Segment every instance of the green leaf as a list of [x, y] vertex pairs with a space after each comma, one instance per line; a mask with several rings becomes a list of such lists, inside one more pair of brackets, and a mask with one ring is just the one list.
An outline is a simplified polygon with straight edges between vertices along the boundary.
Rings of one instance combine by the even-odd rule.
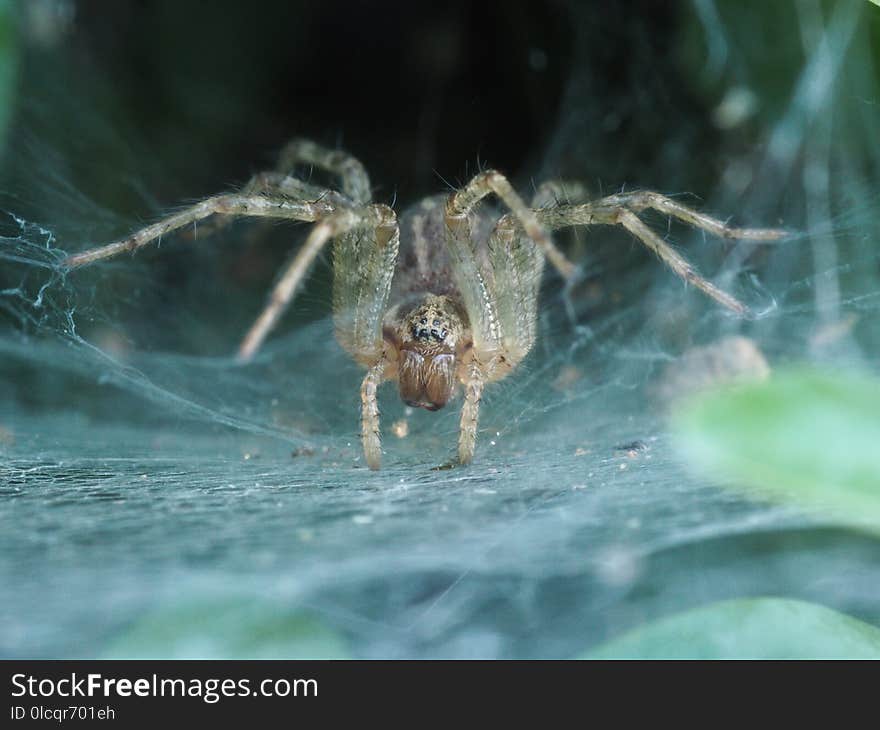
[[838, 518], [872, 529], [880, 529], [880, 381], [864, 375], [797, 370], [776, 374], [766, 381], [708, 393], [687, 405], [674, 420], [681, 449], [689, 463], [710, 477], [758, 490], [762, 495], [829, 509]]
[[800, 601], [771, 598], [757, 598], [718, 602], [667, 617], [640, 627], [595, 648], [581, 658], [722, 659], [869, 658], [880, 659], [880, 629], [824, 606]]
[[235, 600], [231, 601], [195, 603], [149, 613], [115, 639], [104, 651], [104, 658], [169, 658], [340, 659], [349, 657], [343, 640], [311, 615], [302, 612], [280, 610], [277, 605]]

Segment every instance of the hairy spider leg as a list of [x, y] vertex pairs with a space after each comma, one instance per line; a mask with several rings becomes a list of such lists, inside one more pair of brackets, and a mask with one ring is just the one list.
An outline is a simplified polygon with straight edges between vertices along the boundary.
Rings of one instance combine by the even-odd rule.
[[[239, 357], [245, 361], [255, 353], [290, 303], [318, 253], [331, 238], [336, 239], [334, 251], [334, 316], [338, 341], [359, 362], [369, 367], [361, 388], [362, 411], [361, 424], [363, 450], [368, 466], [375, 471], [381, 465], [381, 446], [377, 390], [383, 379], [388, 364], [381, 329], [399, 244], [399, 228], [394, 210], [384, 205], [371, 205], [364, 208], [340, 209], [317, 223], [295, 257], [282, 273], [271, 293], [268, 304], [247, 333], [239, 349]], [[372, 237], [357, 236], [357, 230], [366, 228], [372, 231]]]
[[[535, 214], [524, 202], [501, 173], [490, 169], [477, 175], [463, 188], [450, 195], [446, 208], [447, 243], [456, 279], [469, 320], [473, 339], [473, 348], [469, 359], [463, 362], [465, 368], [460, 377], [465, 386], [465, 398], [461, 414], [459, 442], [459, 462], [469, 464], [474, 454], [480, 403], [485, 383], [504, 377], [524, 353], [508, 348], [516, 339], [516, 327], [510, 315], [509, 298], [502, 299], [499, 306], [499, 281], [482, 270], [473, 239], [468, 217], [478, 203], [488, 195], [494, 194], [510, 209], [511, 215], [533, 243], [553, 264], [566, 279], [573, 274], [575, 267], [555, 245]], [[493, 266], [505, 266], [495, 258]], [[519, 295], [507, 291], [505, 297]], [[515, 331], [505, 334], [505, 326]]]
[[506, 215], [496, 225], [488, 241], [488, 261], [491, 268], [500, 335], [501, 349], [495, 371], [489, 374], [490, 380], [500, 380], [526, 356], [535, 342], [537, 331], [539, 293], [545, 258], [538, 246]]
[[[236, 216], [258, 216], [270, 218], [288, 218], [311, 222], [321, 219], [328, 221], [314, 229], [299, 253], [285, 271], [276, 285], [269, 304], [246, 335], [239, 350], [239, 357], [246, 360], [254, 354], [291, 299], [314, 258], [329, 238], [355, 226], [363, 215], [367, 221], [376, 218], [384, 223], [388, 217], [383, 206], [380, 212], [353, 212], [355, 204], [370, 201], [370, 185], [368, 176], [361, 162], [346, 153], [327, 149], [309, 141], [300, 139], [291, 141], [282, 151], [277, 171], [260, 173], [251, 178], [240, 193], [213, 196], [151, 225], [120, 241], [70, 256], [63, 263], [69, 268], [75, 268], [128, 251], [132, 252], [167, 234], [216, 214], [223, 215], [227, 221]], [[301, 180], [289, 173], [300, 163], [312, 164], [339, 176], [345, 194], [321, 188]]]
[[465, 383], [464, 381], [465, 396], [461, 414], [458, 451], [459, 460], [460, 464], [467, 464], [472, 461], [475, 449], [479, 415], [479, 407], [486, 380], [486, 375], [484, 369], [475, 359], [467, 365]]
[[386, 206], [369, 206], [363, 209], [339, 207], [332, 195], [317, 201], [303, 201], [275, 198], [262, 195], [227, 194], [211, 197], [157, 222], [117, 242], [69, 256], [62, 263], [70, 270], [127, 252], [133, 252], [172, 232], [213, 215], [264, 217], [312, 222], [318, 221], [301, 249], [285, 270], [272, 293], [269, 303], [245, 337], [239, 350], [240, 359], [247, 360], [254, 354], [291, 300], [299, 284], [316, 256], [328, 239], [360, 225], [382, 227], [397, 226], [393, 211]]
[[238, 354], [240, 360], [247, 361], [255, 354], [292, 300], [298, 288], [318, 254], [329, 240], [360, 227], [397, 230], [396, 214], [386, 205], [371, 205], [363, 208], [340, 208], [316, 223], [306, 240], [293, 259], [285, 268], [272, 290], [267, 304], [243, 339]]
[[134, 252], [165, 235], [213, 215], [264, 217], [312, 222], [333, 213], [334, 208], [328, 201], [306, 201], [276, 198], [260, 195], [249, 195], [233, 193], [213, 196], [182, 210], [146, 227], [119, 241], [69, 256], [61, 264], [70, 269], [83, 266], [127, 252]]
[[621, 225], [657, 255], [672, 271], [686, 282], [691, 283], [710, 297], [739, 316], [746, 316], [750, 313], [747, 306], [734, 297], [703, 278], [685, 258], [659, 236], [638, 217], [637, 212], [650, 207], [706, 231], [726, 238], [760, 240], [777, 240], [788, 234], [782, 229], [755, 229], [731, 227], [716, 219], [701, 213], [657, 193], [637, 192], [613, 195], [590, 203], [541, 208], [534, 211], [539, 221], [550, 230], [571, 226], [602, 225]]
[[294, 139], [285, 146], [280, 154], [277, 168], [280, 172], [289, 173], [299, 164], [309, 164], [334, 174], [340, 178], [342, 192], [357, 205], [365, 205], [371, 202], [371, 190], [369, 178], [365, 168], [358, 159], [341, 150], [332, 150], [305, 139]]
[[385, 378], [387, 369], [396, 365], [396, 358], [389, 352], [383, 333], [383, 325], [398, 255], [400, 234], [398, 223], [393, 211], [385, 206], [372, 206], [377, 218], [371, 227], [360, 226], [335, 237], [333, 248], [333, 307], [335, 334], [340, 345], [359, 363], [368, 369], [361, 388], [362, 411], [361, 426], [363, 450], [368, 466], [374, 470], [379, 468], [381, 459], [381, 446], [378, 405], [376, 395], [378, 387]]
[[359, 226], [396, 227], [396, 217], [388, 206], [369, 206], [365, 208], [335, 207], [329, 196], [319, 201], [298, 201], [268, 197], [264, 195], [229, 194], [212, 197], [157, 222], [120, 241], [67, 257], [62, 264], [72, 269], [127, 252], [133, 252], [169, 233], [212, 215], [245, 216], [290, 219], [317, 223], [291, 263], [285, 268], [270, 297], [269, 303], [247, 333], [239, 349], [239, 359], [248, 360], [253, 356], [292, 299], [298, 286], [321, 249], [330, 238]]
[[575, 267], [553, 242], [548, 233], [539, 221], [534, 211], [530, 209], [512, 187], [506, 177], [498, 171], [489, 170], [475, 176], [465, 187], [452, 194], [448, 200], [446, 214], [447, 220], [464, 218], [485, 196], [494, 193], [508, 208], [527, 234], [543, 252], [563, 277], [567, 279], [574, 273]]
[[362, 412], [361, 425], [362, 445], [366, 461], [371, 470], [379, 470], [381, 463], [381, 450], [380, 417], [377, 396], [378, 386], [383, 382], [387, 362], [383, 358], [369, 369], [362, 382], [361, 391]]
[[[241, 188], [241, 193], [247, 195], [260, 193], [272, 196], [288, 195], [301, 200], [318, 200], [327, 196], [335, 197], [338, 203], [353, 206], [369, 204], [371, 197], [370, 181], [365, 168], [356, 158], [342, 151], [328, 149], [309, 140], [295, 139], [285, 145], [280, 153], [275, 170], [257, 173]], [[296, 166], [305, 164], [313, 166], [337, 176], [341, 184], [342, 193], [304, 181], [293, 174]], [[214, 221], [208, 232], [213, 233], [227, 226], [232, 220], [227, 218]]]
[[730, 239], [745, 240], [774, 241], [790, 235], [788, 231], [781, 229], [755, 228], [742, 228], [730, 226], [722, 221], [693, 209], [667, 196], [652, 191], [634, 191], [609, 196], [597, 202], [598, 205], [625, 207], [636, 213], [648, 208], [653, 209], [668, 216], [674, 217], [692, 226], [706, 231], [718, 237]]

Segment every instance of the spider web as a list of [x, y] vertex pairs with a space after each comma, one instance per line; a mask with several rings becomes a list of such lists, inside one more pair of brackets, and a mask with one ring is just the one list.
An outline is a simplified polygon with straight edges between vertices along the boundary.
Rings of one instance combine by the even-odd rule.
[[[583, 165], [630, 167], [644, 186], [705, 192], [704, 206], [763, 226], [781, 221], [802, 232], [769, 247], [729, 247], [676, 225], [668, 234], [699, 266], [761, 314], [752, 321], [737, 320], [688, 289], [623, 234], [605, 229], [562, 239], [573, 252], [587, 247], [584, 282], [566, 295], [551, 275], [544, 288], [539, 344], [515, 375], [490, 389], [483, 404], [476, 462], [468, 469], [444, 469], [457, 440], [457, 407], [432, 414], [407, 410], [387, 384], [381, 391], [385, 453], [382, 472], [366, 471], [358, 439], [359, 370], [333, 341], [326, 262], [321, 263], [290, 315], [253, 364], [242, 367], [231, 357], [268, 284], [236, 277], [242, 249], [280, 251], [303, 237], [305, 226], [234, 226], [162, 243], [161, 249], [67, 274], [59, 267], [65, 253], [133, 231], [140, 222], [109, 210], [75, 181], [84, 159], [51, 149], [40, 132], [57, 110], [33, 89], [8, 154], [20, 176], [4, 183], [0, 217], [0, 556], [0, 652], [4, 657], [99, 655], [146, 616], [192, 605], [205, 615], [236, 600], [258, 604], [271, 616], [305, 611], [342, 636], [353, 655], [370, 657], [433, 656], [567, 657], [648, 619], [715, 599], [770, 593], [824, 602], [853, 615], [880, 621], [878, 544], [839, 529], [816, 514], [742, 499], [690, 475], [676, 456], [656, 394], [682, 351], [732, 335], [748, 336], [772, 365], [805, 360], [876, 369], [880, 355], [880, 208], [877, 195], [880, 98], [870, 59], [878, 21], [865, 22], [871, 8], [840, 4], [829, 16], [787, 8], [801, 39], [791, 81], [766, 117], [751, 116], [755, 145], [719, 147], [726, 176], [702, 188], [704, 177], [674, 163], [687, 153], [689, 126], [672, 124], [652, 164], [628, 149], [612, 158], [586, 130], [614, 123], [585, 102], [601, 84], [587, 63], [575, 61], [562, 114], [537, 168], [542, 177], [571, 176]], [[715, 112], [721, 129], [754, 104], [772, 106], [744, 51], [755, 17], [724, 17], [713, 2], [695, 1], [687, 27], [708, 59], [699, 80], [709, 88], [726, 87]], [[147, 193], [158, 170], [84, 103], [68, 110], [84, 139], [128, 151], [137, 179], [118, 169], [92, 168], [139, 202], [138, 210], [163, 210]], [[174, 651], [210, 657], [227, 651], [220, 637], [209, 635]], [[577, 27], [584, 43], [593, 37], [586, 21]], [[651, 57], [637, 57], [637, 68], [650, 69]]]

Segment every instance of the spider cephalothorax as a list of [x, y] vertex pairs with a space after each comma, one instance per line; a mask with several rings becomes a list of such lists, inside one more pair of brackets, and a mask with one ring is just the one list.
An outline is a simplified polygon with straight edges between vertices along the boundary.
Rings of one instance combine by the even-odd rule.
[[437, 296], [429, 293], [421, 303], [400, 319], [399, 325], [391, 333], [392, 343], [398, 352], [397, 361], [399, 390], [402, 400], [411, 406], [434, 411], [443, 407], [452, 396], [457, 374], [457, 357], [465, 343], [461, 341], [465, 330], [456, 302], [448, 296]]
[[[528, 206], [500, 172], [489, 170], [478, 174], [462, 188], [445, 197], [430, 197], [407, 210], [400, 222], [391, 207], [371, 203], [370, 181], [361, 163], [344, 152], [329, 150], [306, 140], [295, 140], [283, 149], [277, 171], [258, 174], [240, 192], [210, 197], [116, 242], [71, 256], [64, 263], [72, 268], [137, 249], [167, 234], [212, 215], [284, 218], [316, 223], [302, 246], [278, 280], [266, 306], [242, 342], [238, 355], [245, 362], [253, 356], [292, 299], [314, 260], [328, 240], [333, 240], [333, 305], [336, 337], [341, 346], [368, 371], [361, 385], [361, 435], [366, 462], [376, 470], [381, 458], [377, 388], [384, 380], [397, 378], [404, 402], [436, 411], [448, 402], [458, 381], [464, 385], [458, 452], [460, 462], [469, 463], [474, 452], [480, 403], [484, 386], [509, 374], [529, 352], [535, 342], [539, 286], [546, 258], [565, 279], [576, 269], [553, 243], [549, 232], [559, 228], [600, 224], [622, 226], [655, 253], [677, 275], [740, 316], [749, 310], [738, 300], [699, 276], [690, 264], [637, 216], [647, 208], [723, 237], [774, 241], [786, 233], [777, 229], [736, 229], [655, 192], [618, 193], [592, 202], [579, 183], [547, 182], [539, 186]], [[340, 178], [340, 190], [324, 188], [300, 179], [293, 172], [301, 165], [318, 168]], [[479, 204], [486, 196], [495, 195], [510, 213], [500, 217]]]

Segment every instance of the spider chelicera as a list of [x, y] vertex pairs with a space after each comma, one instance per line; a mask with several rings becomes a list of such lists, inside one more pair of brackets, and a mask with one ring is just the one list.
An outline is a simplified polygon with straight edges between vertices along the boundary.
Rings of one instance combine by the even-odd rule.
[[[286, 309], [323, 246], [333, 239], [333, 306], [336, 337], [343, 348], [368, 371], [361, 385], [361, 435], [366, 462], [372, 470], [380, 467], [381, 449], [377, 389], [384, 380], [397, 380], [401, 397], [409, 405], [437, 411], [451, 399], [459, 381], [464, 387], [458, 448], [459, 462], [468, 464], [474, 455], [480, 402], [485, 385], [509, 375], [529, 352], [535, 342], [539, 286], [546, 259], [569, 281], [577, 270], [550, 238], [552, 230], [573, 226], [621, 225], [653, 251], [674, 273], [741, 317], [749, 312], [744, 304], [700, 276], [690, 264], [637, 216], [650, 208], [713, 234], [730, 239], [777, 240], [787, 232], [776, 229], [734, 228], [658, 193], [644, 191], [621, 193], [590, 201], [582, 184], [550, 181], [539, 186], [528, 206], [501, 173], [488, 169], [451, 194], [427, 198], [406, 210], [399, 221], [392, 207], [371, 202], [370, 180], [361, 162], [344, 152], [327, 149], [307, 140], [294, 140], [284, 148], [276, 171], [258, 174], [238, 192], [210, 197], [142, 229], [117, 242], [69, 256], [63, 264], [72, 269], [126, 252], [133, 252], [167, 234], [212, 215], [262, 217], [314, 222], [306, 241], [276, 282], [267, 304], [242, 341], [238, 357], [246, 361], [254, 355]], [[339, 177], [339, 190], [320, 187], [292, 175], [297, 165], [310, 165]], [[493, 193], [509, 211], [500, 217], [478, 204]]]

